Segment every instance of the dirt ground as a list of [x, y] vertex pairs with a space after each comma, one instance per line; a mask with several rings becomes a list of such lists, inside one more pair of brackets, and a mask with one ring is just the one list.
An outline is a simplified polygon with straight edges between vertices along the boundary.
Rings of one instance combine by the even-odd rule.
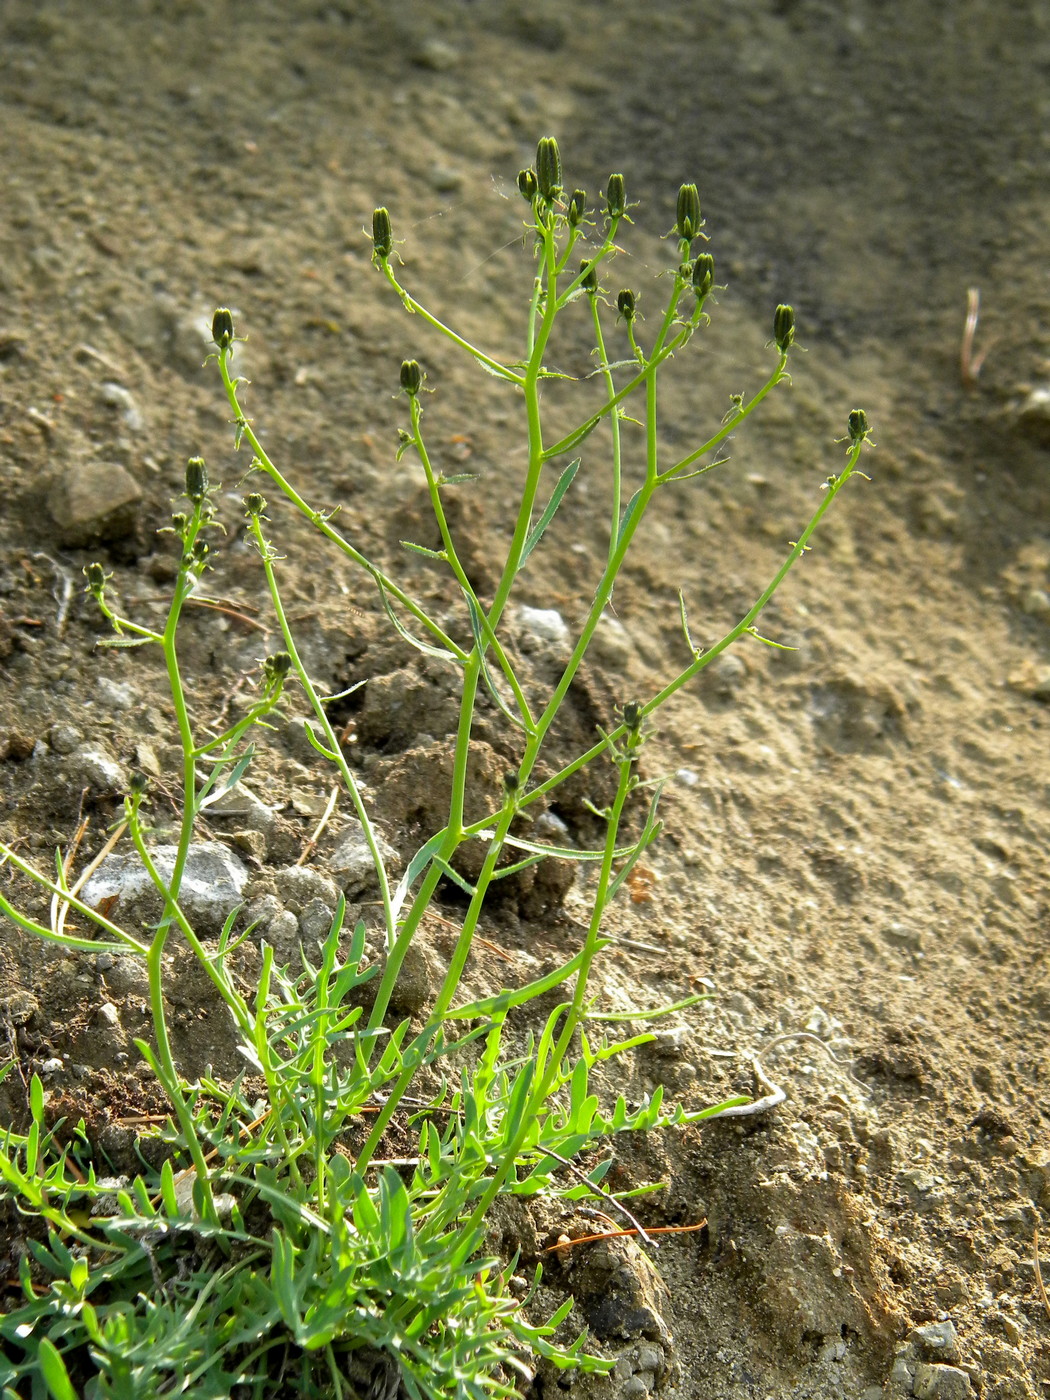
[[[88, 815], [80, 866], [101, 847], [130, 771], [149, 772], [162, 826], [175, 749], [158, 658], [96, 648], [106, 630], [82, 593], [82, 565], [101, 558], [131, 615], [157, 618], [173, 566], [164, 526], [188, 455], [207, 457], [229, 531], [211, 588], [229, 612], [193, 611], [182, 650], [200, 715], [235, 707], [254, 666], [278, 642], [240, 521], [239, 459], [201, 329], [216, 304], [230, 305], [245, 332], [246, 405], [276, 462], [386, 568], [440, 602], [442, 582], [397, 546], [425, 521], [419, 478], [395, 458], [398, 363], [415, 354], [430, 375], [429, 432], [441, 467], [480, 473], [454, 522], [480, 589], [491, 577], [524, 454], [515, 399], [404, 313], [368, 260], [371, 209], [389, 206], [413, 292], [496, 354], [517, 357], [529, 271], [513, 178], [545, 133], [559, 136], [569, 182], [597, 192], [617, 169], [640, 206], [615, 273], [655, 304], [678, 183], [697, 180], [720, 278], [712, 325], [673, 369], [661, 413], [669, 445], [717, 425], [732, 393], [757, 387], [768, 368], [772, 306], [794, 303], [805, 353], [722, 472], [672, 489], [646, 530], [615, 598], [618, 622], [573, 697], [572, 718], [583, 736], [684, 664], [676, 591], [684, 591], [696, 640], [710, 644], [749, 606], [816, 503], [854, 405], [868, 410], [878, 450], [761, 624], [794, 652], [744, 645], [663, 710], [646, 753], [646, 773], [675, 773], [647, 883], [616, 913], [601, 989], [609, 1010], [713, 988], [716, 998], [673, 1022], [630, 1070], [637, 1091], [661, 1081], [690, 1108], [756, 1088], [752, 1060], [777, 1035], [810, 1032], [773, 1047], [762, 1064], [789, 1097], [769, 1114], [616, 1145], [615, 1185], [664, 1180], [639, 1206], [650, 1225], [709, 1223], [660, 1245], [657, 1321], [601, 1339], [621, 1359], [612, 1382], [577, 1381], [568, 1394], [758, 1400], [1050, 1395], [1050, 1317], [1038, 1290], [1032, 1236], [1050, 1214], [1047, 913], [1050, 818], [1050, 184], [1047, 180], [1050, 13], [1038, 0], [955, 0], [903, 7], [874, 0], [584, 0], [383, 5], [375, 0], [7, 2], [0, 12], [0, 435], [0, 833], [46, 866]], [[273, 511], [285, 589], [314, 673], [334, 690], [369, 677], [346, 731], [385, 837], [404, 854], [454, 716], [444, 678], [388, 633], [372, 590], [283, 509]], [[146, 1028], [140, 971], [109, 959], [60, 957], [0, 924], [3, 1033], [22, 1075], [5, 1081], [4, 1117], [21, 1113], [24, 1076], [48, 1066], [50, 1090], [110, 1129], [148, 1098], [130, 1041]], [[306, 914], [278, 875], [297, 861], [332, 786], [291, 724], [261, 754], [254, 788], [274, 811], [266, 832], [215, 819], [212, 834], [236, 848], [272, 918]], [[576, 888], [561, 906], [524, 899], [492, 911], [473, 977], [491, 987], [571, 948], [584, 904]], [[571, 492], [521, 601], [579, 619], [604, 546], [587, 491]], [[187, 975], [172, 995], [178, 1044], [189, 1071], [234, 1060], [222, 1019]], [[549, 1286], [593, 1298], [623, 1260], [552, 1266]], [[344, 801], [310, 865], [324, 877], [349, 812]], [[587, 367], [582, 329], [559, 346], [565, 371]], [[972, 351], [962, 351], [969, 288], [981, 293]], [[555, 812], [575, 836], [586, 834], [580, 806]], [[449, 931], [436, 922], [427, 958], [439, 961]]]

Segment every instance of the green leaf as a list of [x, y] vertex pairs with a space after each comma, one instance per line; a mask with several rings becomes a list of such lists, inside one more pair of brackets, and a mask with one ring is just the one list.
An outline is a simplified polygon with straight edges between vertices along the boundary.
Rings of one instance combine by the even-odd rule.
[[46, 1337], [40, 1340], [37, 1351], [37, 1361], [42, 1375], [53, 1400], [77, 1400], [77, 1396], [62, 1358], [54, 1344]]
[[533, 732], [522, 717], [513, 712], [498, 691], [488, 665], [485, 653], [488, 643], [483, 633], [487, 629], [491, 637], [491, 629], [483, 625], [483, 619], [479, 608], [474, 599], [464, 590], [470, 618], [472, 632], [481, 666], [482, 675], [485, 685], [497, 706], [510, 722], [527, 733]]
[[640, 488], [630, 499], [621, 519], [617, 535], [617, 545], [620, 544], [636, 510], [642, 493]]
[[407, 540], [400, 540], [399, 542], [402, 548], [429, 558], [447, 563], [448, 561], [448, 553], [444, 550], [434, 550], [420, 545]]
[[537, 523], [528, 536], [522, 552], [519, 568], [524, 564], [538, 543], [554, 516], [566, 492], [577, 474], [582, 459], [576, 458], [563, 470], [548, 504]]
[[377, 576], [376, 581], [379, 590], [381, 601], [389, 619], [401, 637], [412, 646], [426, 655], [458, 664], [458, 658], [445, 648], [426, 643], [417, 638], [408, 631], [394, 612], [390, 603], [386, 587]]

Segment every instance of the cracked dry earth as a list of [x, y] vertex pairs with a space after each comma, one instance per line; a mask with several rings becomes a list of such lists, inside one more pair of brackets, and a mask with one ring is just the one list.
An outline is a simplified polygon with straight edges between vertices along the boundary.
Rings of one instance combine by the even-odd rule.
[[[661, 418], [668, 449], [720, 419], [730, 394], [760, 382], [773, 304], [794, 303], [806, 352], [722, 472], [672, 489], [639, 543], [557, 741], [569, 751], [680, 666], [679, 588], [697, 639], [710, 643], [749, 606], [818, 499], [850, 407], [865, 406], [879, 447], [762, 622], [791, 652], [741, 645], [662, 711], [644, 755], [645, 774], [670, 773], [663, 838], [615, 916], [599, 990], [608, 1010], [716, 992], [639, 1052], [617, 1086], [636, 1096], [662, 1083], [689, 1108], [756, 1091], [755, 1054], [790, 1032], [762, 1061], [787, 1100], [766, 1114], [616, 1144], [612, 1185], [664, 1184], [638, 1204], [648, 1226], [707, 1225], [663, 1240], [650, 1258], [630, 1239], [549, 1249], [596, 1226], [542, 1206], [493, 1218], [495, 1243], [547, 1261], [544, 1302], [576, 1297], [574, 1316], [617, 1361], [611, 1381], [536, 1376], [534, 1396], [602, 1397], [1026, 1400], [1050, 1394], [1050, 1320], [1036, 1284], [1033, 1235], [1050, 1213], [1047, 942], [1050, 734], [1050, 186], [1045, 177], [1050, 24], [1042, 4], [969, 0], [904, 8], [857, 0], [510, 3], [126, 3], [8, 0], [0, 14], [0, 464], [0, 834], [45, 867], [88, 818], [77, 867], [99, 852], [133, 770], [150, 773], [160, 835], [174, 822], [172, 719], [156, 657], [99, 649], [104, 627], [81, 592], [81, 567], [101, 559], [130, 612], [155, 618], [174, 572], [165, 524], [189, 454], [208, 458], [227, 532], [211, 588], [227, 611], [192, 610], [181, 650], [200, 716], [233, 713], [276, 634], [240, 520], [240, 470], [201, 327], [216, 304], [232, 305], [246, 331], [247, 407], [273, 456], [312, 501], [339, 508], [353, 538], [439, 610], [455, 607], [443, 580], [397, 547], [427, 530], [421, 482], [395, 457], [397, 364], [417, 355], [436, 390], [427, 422], [439, 467], [479, 473], [451, 522], [477, 588], [489, 587], [522, 459], [518, 403], [406, 317], [370, 267], [364, 228], [376, 203], [391, 208], [413, 292], [497, 354], [515, 357], [529, 270], [512, 180], [543, 133], [559, 136], [570, 182], [596, 190], [618, 168], [641, 206], [616, 275], [654, 300], [678, 183], [697, 179], [722, 283], [712, 324], [670, 376]], [[371, 590], [282, 510], [273, 513], [287, 593], [312, 674], [335, 691], [367, 678], [340, 721], [390, 851], [402, 860], [441, 817], [455, 709], [448, 676], [391, 636]], [[130, 1151], [131, 1120], [161, 1107], [131, 1043], [147, 1026], [141, 969], [123, 959], [61, 955], [0, 924], [4, 1121], [21, 1121], [30, 1073], [118, 1159]], [[305, 864], [297, 864], [328, 800], [330, 782], [292, 712], [265, 744], [238, 800], [208, 814], [201, 908], [226, 888], [288, 956], [323, 925], [340, 889], [367, 921], [372, 896], [344, 801]], [[490, 911], [469, 977], [483, 993], [564, 959], [578, 937], [585, 892], [553, 864]], [[577, 622], [602, 553], [598, 467], [569, 494], [520, 602]], [[228, 1029], [192, 968], [176, 965], [172, 1019], [186, 1072], [235, 1072]], [[399, 1010], [424, 1007], [458, 913], [450, 895], [407, 970]], [[507, 632], [537, 689], [548, 684], [560, 642], [522, 610]], [[499, 779], [509, 741], [492, 710], [477, 731], [477, 804]], [[544, 817], [576, 842], [593, 836], [582, 783]], [[973, 351], [959, 364], [968, 288], [982, 297]], [[558, 347], [570, 375], [588, 369], [582, 325]], [[11, 1273], [20, 1224], [4, 1215], [0, 1277]]]

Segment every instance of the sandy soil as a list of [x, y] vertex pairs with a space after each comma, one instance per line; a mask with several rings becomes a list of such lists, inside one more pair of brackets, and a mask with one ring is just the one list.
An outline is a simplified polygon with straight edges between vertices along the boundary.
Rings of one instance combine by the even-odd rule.
[[[275, 637], [238, 520], [240, 469], [200, 327], [216, 304], [232, 305], [247, 332], [248, 408], [275, 458], [379, 560], [434, 598], [443, 585], [397, 547], [425, 518], [419, 480], [394, 459], [398, 362], [418, 355], [437, 390], [428, 418], [442, 467], [464, 462], [481, 476], [454, 523], [483, 590], [523, 456], [516, 403], [403, 312], [370, 265], [364, 230], [377, 203], [392, 209], [413, 292], [499, 354], [515, 354], [528, 270], [513, 179], [543, 133], [559, 136], [570, 181], [597, 191], [615, 168], [642, 205], [620, 274], [654, 302], [678, 183], [697, 179], [724, 290], [709, 332], [669, 379], [662, 420], [669, 444], [721, 417], [730, 394], [761, 382], [773, 305], [795, 303], [805, 355], [723, 473], [676, 488], [643, 539], [615, 599], [621, 626], [574, 693], [571, 720], [583, 735], [682, 665], [676, 593], [684, 589], [696, 638], [710, 643], [747, 608], [818, 499], [852, 406], [867, 408], [878, 447], [826, 531], [762, 621], [792, 653], [744, 645], [660, 714], [646, 771], [676, 773], [648, 880], [617, 913], [602, 992], [610, 1009], [717, 990], [637, 1059], [633, 1087], [664, 1083], [690, 1107], [756, 1088], [751, 1061], [774, 1036], [810, 1032], [774, 1047], [763, 1064], [789, 1097], [771, 1114], [617, 1146], [616, 1182], [665, 1181], [644, 1206], [650, 1224], [709, 1224], [662, 1244], [652, 1284], [634, 1254], [551, 1268], [550, 1287], [593, 1299], [622, 1266], [661, 1318], [602, 1343], [623, 1356], [613, 1382], [579, 1382], [569, 1394], [890, 1400], [907, 1394], [1018, 1400], [1050, 1393], [1050, 1319], [1037, 1291], [1032, 1235], [1050, 1209], [1047, 950], [1050, 651], [1050, 189], [1046, 176], [1050, 18], [1035, 0], [899, 6], [852, 0], [519, 3], [60, 3], [7, 2], [0, 17], [0, 455], [5, 489], [0, 529], [0, 833], [46, 863], [89, 816], [80, 864], [99, 850], [132, 770], [152, 773], [162, 818], [173, 741], [157, 659], [96, 648], [104, 628], [79, 590], [82, 565], [101, 557], [128, 605], [154, 615], [172, 571], [163, 527], [188, 454], [207, 456], [230, 532], [213, 588], [239, 617], [197, 610], [183, 650], [202, 714], [231, 703]], [[407, 811], [452, 726], [445, 680], [389, 635], [368, 586], [279, 511], [286, 585], [315, 673], [337, 689], [369, 676], [364, 704], [344, 717], [387, 840], [406, 851], [426, 810]], [[1, 924], [3, 1035], [20, 1071], [3, 1084], [5, 1119], [22, 1113], [25, 1076], [55, 1060], [49, 1083], [114, 1151], [130, 1136], [120, 1117], [150, 1104], [130, 1041], [146, 1027], [139, 974], [96, 958], [60, 958]], [[277, 813], [266, 837], [215, 820], [214, 836], [236, 846], [261, 900], [304, 848], [331, 785], [290, 725], [260, 758], [258, 788]], [[487, 987], [572, 946], [583, 895], [572, 889], [562, 906], [524, 899], [493, 911], [472, 977]], [[603, 545], [584, 491], [571, 494], [523, 601], [577, 618]], [[233, 1060], [223, 1020], [188, 973], [174, 991], [175, 1026], [188, 1071]], [[968, 288], [980, 289], [981, 317], [967, 367], [960, 356]], [[311, 865], [323, 875], [347, 813], [339, 811]], [[578, 372], [585, 343], [568, 337], [561, 367]], [[447, 931], [436, 922], [427, 957], [439, 961]]]

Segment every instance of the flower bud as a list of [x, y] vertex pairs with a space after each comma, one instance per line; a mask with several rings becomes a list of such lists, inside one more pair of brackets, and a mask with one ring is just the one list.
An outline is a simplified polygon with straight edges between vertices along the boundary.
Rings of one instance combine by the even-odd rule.
[[582, 275], [581, 288], [589, 293], [593, 293], [597, 291], [598, 284], [597, 275], [597, 271], [592, 263], [583, 261], [580, 270]]
[[677, 201], [676, 230], [678, 238], [691, 241], [698, 235], [702, 225], [699, 195], [696, 184], [683, 184], [680, 188]]
[[702, 253], [697, 256], [693, 264], [691, 277], [693, 289], [698, 299], [703, 299], [710, 291], [713, 284], [714, 266], [714, 260], [712, 254]]
[[100, 597], [104, 590], [107, 579], [103, 566], [97, 562], [93, 562], [84, 567], [83, 571], [87, 582], [87, 591]]
[[575, 228], [582, 222], [586, 211], [586, 192], [577, 188], [572, 195], [567, 208], [567, 217], [570, 227]]
[[607, 214], [610, 219], [616, 219], [622, 217], [626, 211], [626, 202], [624, 178], [622, 174], [612, 174], [609, 179], [606, 196], [607, 202]]
[[617, 299], [617, 304], [619, 316], [629, 323], [633, 320], [636, 314], [636, 295], [631, 289], [624, 289], [619, 292]]
[[774, 341], [781, 354], [786, 354], [794, 341], [795, 333], [795, 317], [793, 307], [782, 304], [776, 308], [774, 319]]
[[246, 511], [249, 516], [256, 517], [260, 516], [265, 511], [267, 503], [265, 499], [260, 493], [252, 492], [245, 496], [243, 502]]
[[643, 717], [643, 706], [638, 701], [630, 701], [623, 704], [623, 716], [626, 727], [633, 733], [637, 732]]
[[537, 147], [536, 172], [538, 191], [542, 199], [549, 204], [553, 203], [562, 192], [562, 170], [560, 153], [557, 141], [549, 136], [540, 140]]
[[848, 421], [848, 427], [850, 442], [855, 445], [865, 439], [870, 431], [870, 427], [865, 410], [855, 409], [849, 412]]
[[134, 772], [129, 779], [129, 789], [132, 796], [139, 797], [146, 791], [149, 781], [147, 775], [141, 772]]
[[191, 558], [194, 563], [202, 565], [206, 562], [212, 552], [210, 546], [207, 541], [202, 538], [199, 538], [194, 541], [191, 551]]
[[290, 654], [286, 651], [279, 651], [266, 657], [263, 663], [264, 678], [268, 685], [274, 685], [284, 680], [290, 671], [292, 663]]
[[416, 360], [407, 360], [402, 363], [400, 371], [400, 386], [411, 398], [419, 394], [423, 381], [423, 374], [419, 364]]
[[203, 458], [199, 457], [188, 459], [185, 476], [185, 494], [195, 505], [199, 505], [206, 497], [209, 487], [209, 481], [206, 465]]
[[224, 351], [232, 345], [234, 338], [234, 329], [231, 311], [227, 308], [217, 308], [213, 316], [212, 325], [212, 339], [219, 350]]
[[519, 171], [517, 178], [517, 185], [519, 192], [525, 200], [531, 204], [537, 193], [538, 187], [536, 172], [529, 168]]
[[373, 256], [380, 261], [386, 261], [391, 254], [393, 241], [391, 223], [388, 210], [383, 206], [374, 210], [372, 222]]

